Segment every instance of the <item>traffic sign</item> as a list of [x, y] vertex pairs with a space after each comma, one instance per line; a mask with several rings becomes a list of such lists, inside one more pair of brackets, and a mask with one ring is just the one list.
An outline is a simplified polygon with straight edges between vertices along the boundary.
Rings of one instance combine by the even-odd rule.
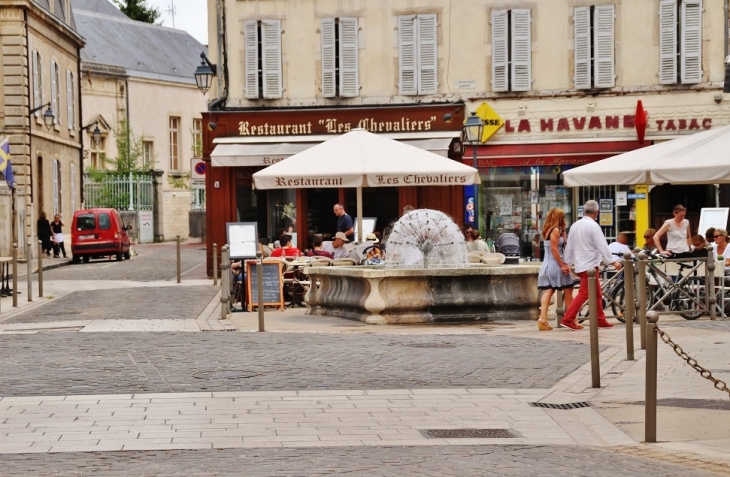
[[200, 158], [191, 158], [191, 189], [205, 189], [206, 163]]
[[476, 116], [483, 120], [484, 128], [480, 142], [484, 143], [501, 128], [504, 126], [504, 120], [486, 103], [482, 103], [476, 110]]

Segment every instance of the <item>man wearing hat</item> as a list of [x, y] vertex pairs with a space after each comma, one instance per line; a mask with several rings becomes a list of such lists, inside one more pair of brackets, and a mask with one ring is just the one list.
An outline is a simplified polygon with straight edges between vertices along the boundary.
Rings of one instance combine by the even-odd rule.
[[342, 258], [347, 258], [351, 252], [345, 248], [344, 244], [350, 241], [343, 232], [336, 232], [333, 242], [327, 242], [323, 243], [323, 250], [331, 252], [335, 259]]

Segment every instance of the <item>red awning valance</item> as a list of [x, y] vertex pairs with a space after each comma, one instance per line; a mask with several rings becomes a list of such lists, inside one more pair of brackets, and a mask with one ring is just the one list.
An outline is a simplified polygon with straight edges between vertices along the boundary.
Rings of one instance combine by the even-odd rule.
[[[498, 167], [515, 167], [553, 165], [581, 165], [593, 162], [646, 146], [650, 145], [649, 141], [642, 143], [635, 141], [614, 141], [606, 142], [564, 143], [538, 144], [498, 145], [483, 145], [477, 146], [477, 164], [479, 168]], [[472, 146], [466, 146], [462, 161], [466, 164], [473, 165], [473, 156], [474, 150]]]

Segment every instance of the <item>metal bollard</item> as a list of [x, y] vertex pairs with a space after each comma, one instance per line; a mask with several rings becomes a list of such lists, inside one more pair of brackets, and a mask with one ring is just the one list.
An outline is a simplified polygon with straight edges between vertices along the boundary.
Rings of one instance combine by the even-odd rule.
[[562, 319], [566, 311], [565, 306], [563, 291], [559, 289], [557, 290], [555, 295], [556, 297], [556, 323], [555, 328], [560, 328]]
[[213, 243], [213, 285], [217, 287], [218, 277], [218, 266], [217, 261], [218, 263], [217, 250], [217, 243]]
[[229, 293], [230, 293], [229, 289], [230, 273], [228, 270], [230, 266], [230, 262], [228, 258], [228, 246], [224, 245], [221, 250], [222, 254], [221, 263], [221, 299], [220, 297], [221, 305], [221, 314], [220, 319], [226, 319], [229, 312]]
[[600, 377], [599, 354], [597, 314], [598, 314], [597, 294], [596, 285], [596, 269], [587, 269], [588, 279], [589, 311], [590, 327], [590, 352], [591, 356], [592, 388], [600, 388]]
[[264, 297], [263, 274], [263, 256], [260, 250], [256, 252], [257, 260], [256, 266], [257, 272], [257, 283], [258, 305], [258, 314], [259, 332], [265, 332], [264, 319]]
[[647, 326], [646, 322], [647, 306], [647, 277], [646, 279], [647, 256], [644, 252], [640, 252], [637, 256], [639, 260], [638, 289], [638, 307], [637, 311], [640, 327], [640, 348], [644, 351], [646, 348], [646, 330]]
[[645, 420], [645, 443], [656, 443], [657, 411], [657, 350], [658, 338], [655, 330], [659, 317], [655, 311], [646, 312], [646, 318], [648, 322], [646, 339], [648, 344], [646, 355], [646, 373]]
[[633, 325], [636, 310], [635, 301], [635, 293], [634, 266], [631, 254], [627, 252], [624, 255], [624, 260], [623, 264], [624, 270], [624, 287], [625, 293], [624, 295], [625, 301], [624, 305], [625, 311], [624, 315], [626, 327], [626, 336], [627, 360], [634, 360], [634, 348]]
[[43, 257], [43, 243], [40, 239], [38, 242], [38, 278], [39, 298], [43, 298], [43, 267], [42, 263]]
[[32, 292], [32, 246], [31, 239], [28, 235], [26, 242], [26, 263], [27, 273], [26, 277], [27, 283], [27, 287], [28, 301], [31, 302], [33, 301]]
[[18, 283], [17, 279], [18, 273], [18, 265], [17, 261], [18, 257], [18, 244], [13, 242], [12, 247], [12, 267], [13, 281], [12, 290], [13, 302], [12, 307], [18, 307], [18, 301], [17, 297], [18, 289], [17, 291]]
[[176, 256], [177, 254], [176, 261], [177, 283], [181, 283], [181, 247], [180, 234], [176, 235]]
[[[716, 267], [713, 253], [709, 251], [706, 264], [706, 276], [707, 276], [705, 289], [706, 301], [707, 299], [706, 305], [710, 315], [710, 320], [716, 320], [716, 306], [717, 300], [716, 296], [714, 272]], [[724, 283], [724, 271], [720, 278], [720, 284]], [[724, 311], [724, 306], [722, 310]]]

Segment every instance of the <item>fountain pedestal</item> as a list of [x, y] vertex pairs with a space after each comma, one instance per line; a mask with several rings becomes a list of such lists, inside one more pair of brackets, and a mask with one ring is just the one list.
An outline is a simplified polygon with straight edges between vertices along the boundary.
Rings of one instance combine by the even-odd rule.
[[309, 306], [308, 314], [333, 316], [377, 324], [417, 323], [509, 319], [537, 319], [539, 303], [537, 283], [537, 277], [540, 267], [535, 265], [489, 266], [472, 264], [457, 268], [415, 269], [387, 269], [380, 267], [311, 267], [306, 271], [310, 276], [312, 285], [305, 298]]

